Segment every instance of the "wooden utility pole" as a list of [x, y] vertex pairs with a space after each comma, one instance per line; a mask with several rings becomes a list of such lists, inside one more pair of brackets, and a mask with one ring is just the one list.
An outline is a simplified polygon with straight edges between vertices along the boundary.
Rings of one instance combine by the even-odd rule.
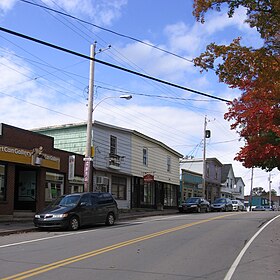
[[93, 91], [94, 87], [94, 61], [95, 55], [96, 43], [95, 43], [91, 46], [90, 55], [91, 59], [90, 64], [89, 81], [88, 102], [88, 109], [87, 128], [86, 149], [85, 153], [84, 164], [84, 191], [87, 192], [91, 190], [92, 190], [92, 159], [91, 155], [92, 139], [92, 131], [93, 109], [93, 105], [94, 95]]

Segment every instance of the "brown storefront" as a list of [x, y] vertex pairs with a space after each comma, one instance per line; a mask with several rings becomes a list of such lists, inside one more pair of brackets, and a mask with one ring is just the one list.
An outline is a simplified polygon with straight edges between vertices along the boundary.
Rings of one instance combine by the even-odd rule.
[[5, 124], [0, 124], [0, 215], [13, 215], [17, 211], [38, 211], [61, 194], [83, 191], [83, 156], [56, 149], [54, 147], [53, 138], [26, 130], [18, 128]]

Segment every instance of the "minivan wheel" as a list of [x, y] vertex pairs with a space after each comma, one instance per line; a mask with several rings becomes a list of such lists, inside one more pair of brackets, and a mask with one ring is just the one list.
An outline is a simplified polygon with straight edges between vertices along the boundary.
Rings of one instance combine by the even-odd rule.
[[73, 216], [73, 218], [72, 216], [69, 222], [69, 229], [72, 230], [78, 230], [79, 228], [79, 220], [77, 216]]
[[108, 213], [106, 220], [106, 225], [110, 226], [114, 225], [115, 221], [115, 217], [113, 213]]

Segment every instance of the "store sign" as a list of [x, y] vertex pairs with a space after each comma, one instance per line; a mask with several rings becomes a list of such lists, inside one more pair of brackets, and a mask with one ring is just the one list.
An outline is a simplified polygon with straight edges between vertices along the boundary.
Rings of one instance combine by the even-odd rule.
[[84, 182], [87, 183], [89, 182], [90, 170], [90, 166], [91, 162], [85, 158], [84, 161]]
[[149, 183], [150, 182], [154, 182], [154, 175], [150, 174], [146, 174], [143, 176], [144, 182]]
[[36, 165], [44, 167], [53, 169], [60, 170], [60, 158], [50, 155], [43, 153], [42, 154], [42, 159], [40, 160], [40, 164], [38, 164], [38, 162], [33, 163], [32, 160], [33, 160], [32, 156], [35, 152], [31, 150], [26, 150], [24, 149], [0, 145], [0, 160], [3, 161], [18, 163], [29, 165]]
[[68, 180], [73, 180], [75, 177], [75, 155], [71, 155], [70, 157], [69, 155], [68, 166]]

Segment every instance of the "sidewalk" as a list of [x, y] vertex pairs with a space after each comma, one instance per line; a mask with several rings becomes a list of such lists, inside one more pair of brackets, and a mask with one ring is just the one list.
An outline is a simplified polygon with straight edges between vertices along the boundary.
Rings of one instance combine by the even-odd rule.
[[[33, 218], [25, 218], [23, 219], [19, 219], [13, 220], [9, 219], [3, 220], [0, 219], [0, 236], [8, 235], [10, 234], [27, 232], [36, 231], [37, 229], [34, 225], [32, 219]], [[146, 209], [137, 209], [133, 210], [128, 210], [120, 211], [119, 216], [119, 221], [129, 220], [144, 217], [154, 216], [167, 215], [177, 214], [179, 210], [175, 209], [165, 209], [161, 211], [160, 210]]]

